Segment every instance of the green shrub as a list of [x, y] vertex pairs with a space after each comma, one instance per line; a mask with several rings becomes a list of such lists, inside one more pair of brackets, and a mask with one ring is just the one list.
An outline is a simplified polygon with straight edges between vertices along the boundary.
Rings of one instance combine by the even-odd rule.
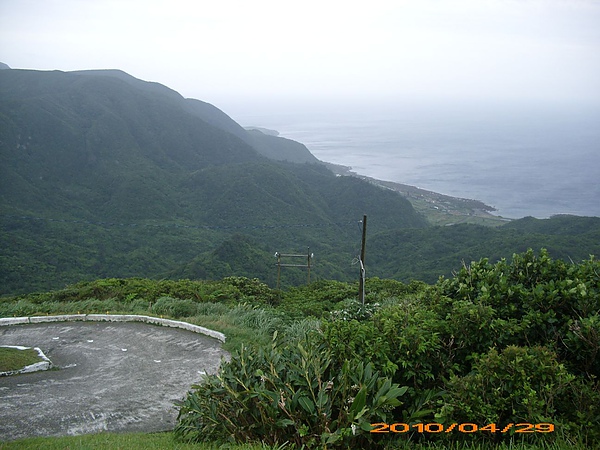
[[396, 280], [388, 279], [381, 279], [377, 277], [370, 278], [367, 278], [365, 284], [367, 293], [366, 296], [366, 303], [372, 303], [379, 302], [385, 299], [392, 298], [400, 298], [404, 297], [408, 294], [416, 294], [421, 292], [429, 287], [428, 285], [422, 282], [414, 280], [407, 284]]
[[591, 446], [588, 448], [592, 448], [600, 442], [600, 383], [596, 378], [586, 379], [579, 378], [570, 383], [565, 392], [557, 400], [557, 409], [562, 410], [561, 419], [561, 425], [569, 435], [579, 436]]
[[499, 353], [496, 349], [491, 349], [488, 353], [476, 358], [473, 371], [465, 376], [453, 376], [446, 384], [447, 394], [439, 416], [449, 422], [497, 423], [495, 424], [553, 422], [555, 411], [555, 400], [565, 393], [575, 377], [567, 372], [564, 366], [558, 362], [555, 353], [543, 347], [524, 347], [510, 346]]
[[334, 357], [340, 362], [345, 360], [368, 361], [378, 370], [388, 376], [394, 376], [399, 366], [390, 359], [393, 353], [389, 342], [372, 321], [366, 322], [360, 322], [356, 320], [347, 320], [339, 319], [332, 321], [324, 321], [322, 324], [324, 344]]
[[443, 366], [440, 359], [442, 350], [441, 333], [443, 329], [443, 323], [434, 311], [426, 308], [417, 302], [409, 299], [409, 300], [381, 310], [373, 317], [374, 323], [389, 348], [389, 358], [399, 369], [393, 379], [402, 384], [408, 384], [416, 390], [432, 388]]
[[465, 266], [451, 279], [441, 279], [436, 286], [441, 298], [448, 297], [446, 304], [443, 300], [433, 307], [449, 311], [446, 318], [449, 333], [443, 338], [446, 343], [454, 340], [454, 347], [459, 341], [464, 350], [458, 359], [466, 363], [469, 358], [468, 352], [485, 353], [489, 347], [495, 346], [501, 349], [509, 345], [526, 346], [544, 346], [555, 350], [559, 358], [574, 375], [600, 377], [600, 320], [598, 314], [600, 307], [600, 262], [592, 257], [579, 264], [569, 264], [561, 260], [552, 260], [543, 248], [537, 256], [531, 249], [522, 254], [515, 254], [510, 264], [504, 259], [492, 265], [485, 259]]
[[244, 301], [261, 304], [267, 304], [271, 305], [276, 303], [277, 297], [277, 293], [267, 285], [261, 282], [258, 278], [236, 277], [231, 276], [223, 278], [222, 283], [231, 285], [238, 289]]
[[522, 254], [515, 254], [510, 264], [504, 259], [492, 265], [486, 259], [466, 265], [451, 279], [442, 279], [437, 285], [442, 294], [454, 300], [464, 300], [494, 308], [497, 316], [506, 320], [514, 319], [527, 322], [527, 326], [523, 328], [523, 339], [532, 342], [548, 342], [556, 340], [563, 325], [570, 319], [595, 314], [600, 306], [600, 263], [592, 258], [580, 264], [568, 264], [561, 260], [552, 260], [543, 248], [538, 257], [531, 249]]
[[347, 299], [338, 304], [339, 309], [334, 310], [330, 313], [330, 317], [334, 320], [346, 320], [344, 321], [352, 320], [363, 321], [369, 319], [380, 307], [380, 303], [367, 303], [363, 304], [357, 299]]
[[476, 304], [469, 300], [458, 300], [447, 306], [443, 322], [443, 333], [441, 337], [444, 356], [441, 360], [445, 367], [445, 372], [452, 373], [462, 373], [470, 369], [470, 355], [474, 353], [483, 353], [496, 344], [506, 343], [506, 337], [499, 337], [507, 332], [506, 324], [502, 322], [500, 327], [495, 318], [496, 311], [490, 306], [479, 303]]
[[281, 345], [274, 339], [272, 345], [255, 350], [243, 347], [239, 352], [233, 354], [230, 362], [222, 364], [218, 374], [207, 376], [202, 384], [194, 386], [181, 406], [175, 431], [180, 438], [193, 441], [222, 440], [225, 435], [238, 442], [262, 441], [271, 445], [288, 442], [308, 448], [346, 448], [350, 446], [357, 448], [374, 447], [380, 439], [373, 439], [370, 423], [391, 421], [391, 411], [400, 404], [399, 398], [407, 390], [378, 375], [371, 364], [345, 362], [341, 367], [334, 364], [329, 352], [311, 340], [291, 345]]
[[571, 362], [585, 374], [589, 376], [600, 377], [600, 315], [596, 314], [581, 319], [568, 321], [568, 330], [564, 338], [563, 343], [567, 350], [567, 360]]
[[291, 288], [283, 294], [282, 298], [279, 304], [280, 309], [292, 316], [298, 318], [308, 316], [319, 318], [325, 317], [330, 312], [336, 309], [338, 304], [344, 300], [357, 298], [359, 288], [355, 285], [331, 280], [320, 280], [305, 286]]

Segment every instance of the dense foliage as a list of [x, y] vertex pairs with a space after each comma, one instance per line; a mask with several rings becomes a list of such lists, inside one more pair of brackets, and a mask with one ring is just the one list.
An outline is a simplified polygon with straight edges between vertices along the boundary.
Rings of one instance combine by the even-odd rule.
[[433, 284], [440, 275], [449, 276], [460, 269], [460, 262], [477, 261], [485, 257], [492, 263], [504, 258], [508, 259], [515, 253], [525, 252], [529, 248], [546, 248], [551, 256], [566, 261], [580, 261], [600, 253], [600, 218], [591, 217], [556, 216], [549, 219], [537, 219], [529, 217], [513, 221], [496, 228], [467, 224], [419, 229], [399, 229], [380, 233], [370, 238], [368, 244], [368, 261], [371, 272], [377, 269], [377, 276], [405, 281], [417, 279]]
[[[577, 265], [551, 259], [543, 249], [538, 256], [530, 251], [493, 264], [483, 260], [464, 267], [455, 277], [440, 280], [434, 287], [421, 284], [406, 285], [388, 280], [371, 280], [369, 303], [360, 305], [342, 288], [319, 308], [309, 309], [319, 303], [317, 292], [327, 291], [331, 285], [314, 290], [303, 289], [308, 314], [316, 314], [322, 318], [319, 331], [307, 333], [305, 347], [321, 349], [310, 358], [320, 369], [354, 367], [359, 374], [366, 364], [397, 385], [403, 394], [400, 405], [387, 411], [384, 423], [438, 423], [445, 427], [455, 423], [474, 423], [488, 430], [475, 435], [413, 434], [412, 439], [457, 440], [469, 438], [483, 440], [521, 439], [537, 442], [555, 439], [558, 434], [596, 446], [600, 440], [600, 398], [599, 369], [596, 356], [600, 347], [600, 264], [592, 258]], [[203, 440], [224, 427], [215, 428], [219, 415], [248, 414], [253, 411], [264, 387], [261, 375], [268, 367], [282, 378], [270, 385], [273, 398], [269, 411], [270, 420], [236, 421], [240, 428], [231, 435], [246, 439], [264, 439], [268, 434], [304, 445], [312, 427], [274, 402], [280, 387], [290, 385], [285, 377], [294, 377], [303, 351], [293, 347], [278, 352], [274, 346], [270, 349], [247, 350], [222, 367], [221, 373], [190, 393], [181, 411], [180, 435]], [[388, 442], [383, 437], [366, 432], [365, 422], [356, 419], [347, 423], [353, 431], [351, 440], [331, 439], [328, 448], [348, 446], [364, 439], [370, 447]], [[553, 424], [556, 433], [530, 435], [500, 432], [506, 425], [519, 423]], [[331, 436], [315, 425], [313, 438], [324, 444]], [[294, 391], [276, 401], [302, 395]], [[291, 306], [297, 293], [290, 292]], [[284, 298], [280, 307], [285, 308], [288, 301]], [[235, 389], [228, 377], [235, 378]]]
[[[261, 440], [277, 445], [287, 441], [310, 447], [345, 448], [359, 445], [371, 447], [391, 445], [403, 436], [414, 441], [486, 441], [511, 439], [539, 443], [561, 438], [593, 446], [600, 442], [600, 392], [598, 354], [600, 347], [600, 264], [593, 257], [576, 264], [551, 258], [546, 250], [536, 253], [530, 250], [492, 264], [486, 258], [464, 266], [453, 276], [441, 279], [434, 285], [368, 278], [366, 304], [357, 302], [357, 284], [324, 280], [278, 292], [256, 279], [230, 277], [217, 281], [110, 279], [82, 282], [62, 290], [0, 299], [0, 316], [77, 312], [134, 312], [176, 317], [226, 332], [232, 361], [223, 363], [218, 374], [207, 376], [204, 383], [194, 387], [180, 406], [179, 437], [194, 440], [211, 440], [231, 436], [238, 441]], [[488, 429], [474, 434], [450, 433], [370, 434], [368, 424], [375, 423], [438, 423], [448, 428], [453, 423], [473, 423]], [[554, 423], [555, 433], [520, 434], [498, 431], [511, 423]]]
[[[207, 229], [175, 223], [80, 223], [0, 217], [0, 244], [4, 248], [0, 260], [0, 293], [6, 295], [58, 288], [82, 280], [93, 280], [99, 277], [147, 277], [177, 279], [185, 278], [217, 280], [229, 276], [259, 278], [272, 287], [276, 287], [277, 273], [275, 251], [305, 254], [308, 246], [315, 255], [311, 279], [355, 280], [359, 269], [351, 262], [360, 251], [360, 231], [356, 221], [347, 216], [343, 223], [321, 222], [302, 227], [284, 223], [264, 227], [226, 228]], [[545, 247], [553, 258], [579, 262], [592, 254], [600, 254], [600, 218], [558, 217], [550, 219], [522, 219], [495, 229], [474, 225], [416, 228], [386, 232], [370, 226], [367, 238], [367, 269], [369, 275], [409, 282], [414, 279], [434, 283], [440, 275], [450, 276], [460, 269], [460, 262], [489, 257], [489, 261], [497, 261], [523, 251], [532, 246]], [[282, 286], [297, 286], [306, 282], [306, 270], [287, 268], [281, 271]], [[369, 216], [369, 225], [378, 218]], [[394, 223], [388, 222], [384, 227], [392, 227]]]
[[373, 422], [385, 422], [392, 419], [392, 408], [401, 404], [399, 398], [407, 391], [374, 371], [371, 363], [349, 363], [335, 364], [328, 352], [311, 340], [283, 345], [278, 343], [275, 338], [270, 348], [247, 349], [243, 347], [233, 355], [231, 361], [223, 365], [218, 374], [207, 378], [205, 382], [194, 387], [194, 393], [188, 396], [180, 409], [179, 422], [175, 432], [184, 438], [201, 441], [222, 440], [226, 437], [238, 442], [259, 440], [271, 444], [291, 443], [310, 448], [325, 446], [368, 446], [373, 444], [373, 435], [368, 433]]

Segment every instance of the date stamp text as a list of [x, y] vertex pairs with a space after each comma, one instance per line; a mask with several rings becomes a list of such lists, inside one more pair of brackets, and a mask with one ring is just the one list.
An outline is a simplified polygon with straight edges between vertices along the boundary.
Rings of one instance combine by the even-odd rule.
[[512, 423], [502, 426], [492, 423], [485, 425], [478, 425], [474, 423], [453, 423], [445, 426], [439, 423], [418, 423], [414, 424], [398, 423], [391, 424], [383, 423], [372, 423], [370, 433], [406, 433], [411, 431], [421, 433], [449, 433], [453, 432], [468, 433], [482, 432], [497, 433], [550, 433], [555, 431], [555, 426], [551, 423], [539, 423], [535, 424], [529, 423]]

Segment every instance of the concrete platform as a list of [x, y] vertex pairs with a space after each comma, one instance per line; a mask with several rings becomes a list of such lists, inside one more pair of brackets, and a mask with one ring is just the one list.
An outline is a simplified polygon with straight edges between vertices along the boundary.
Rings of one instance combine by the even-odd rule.
[[223, 356], [228, 357], [219, 340], [185, 330], [141, 323], [85, 322], [55, 322], [47, 323], [0, 326], [0, 345], [18, 345], [41, 348], [46, 355], [59, 369], [0, 378], [0, 441], [8, 441], [24, 437], [70, 435], [107, 431], [119, 432], [130, 431], [152, 432], [173, 429], [177, 413], [175, 402], [182, 399], [193, 384], [201, 381], [202, 373], [215, 373]]

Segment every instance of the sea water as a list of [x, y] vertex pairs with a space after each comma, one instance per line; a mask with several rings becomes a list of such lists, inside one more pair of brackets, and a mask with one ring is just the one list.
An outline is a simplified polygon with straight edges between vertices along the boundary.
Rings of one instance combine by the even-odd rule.
[[280, 136], [302, 142], [320, 160], [351, 167], [357, 173], [379, 179], [407, 184], [451, 196], [480, 200], [496, 209], [495, 215], [512, 218], [531, 216], [543, 218], [558, 214], [570, 214], [586, 216], [600, 216], [600, 108], [580, 105], [487, 105], [483, 106], [463, 105], [362, 105], [336, 108], [305, 104], [300, 107], [274, 108], [240, 114], [239, 121], [246, 126], [259, 126], [278, 130]]

